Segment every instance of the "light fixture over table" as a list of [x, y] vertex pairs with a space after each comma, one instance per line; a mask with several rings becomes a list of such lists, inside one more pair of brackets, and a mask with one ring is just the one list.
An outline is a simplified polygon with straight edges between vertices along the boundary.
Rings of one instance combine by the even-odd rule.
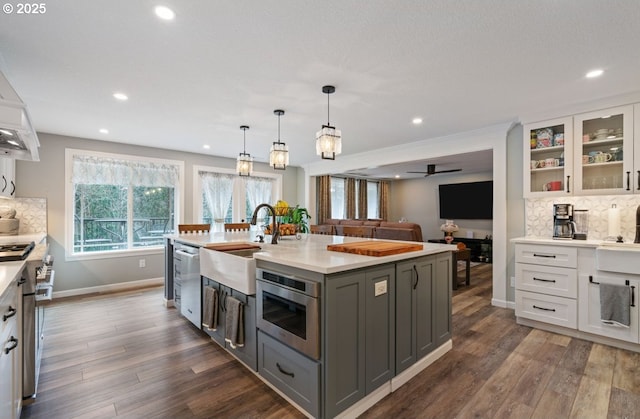
[[327, 85], [322, 87], [322, 91], [327, 94], [327, 125], [323, 125], [321, 130], [316, 133], [316, 153], [323, 159], [335, 160], [335, 156], [341, 153], [341, 131], [330, 125], [329, 118], [329, 95], [335, 92], [335, 87], [333, 86]]
[[269, 163], [275, 170], [285, 170], [287, 165], [289, 164], [289, 157], [288, 146], [284, 143], [280, 141], [280, 116], [284, 114], [286, 111], [278, 109], [273, 111], [278, 117], [278, 140], [271, 145]]
[[250, 154], [246, 153], [246, 130], [249, 129], [249, 126], [243, 125], [239, 128], [243, 130], [243, 152], [239, 153], [237, 160], [237, 171], [239, 176], [249, 176], [252, 174], [253, 166], [253, 159]]

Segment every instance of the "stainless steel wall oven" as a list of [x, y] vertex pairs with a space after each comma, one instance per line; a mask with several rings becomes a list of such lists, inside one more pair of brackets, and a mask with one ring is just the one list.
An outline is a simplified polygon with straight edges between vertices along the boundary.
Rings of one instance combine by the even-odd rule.
[[314, 359], [320, 359], [320, 283], [264, 270], [257, 269], [256, 299], [257, 303], [257, 327], [261, 330], [291, 347]]

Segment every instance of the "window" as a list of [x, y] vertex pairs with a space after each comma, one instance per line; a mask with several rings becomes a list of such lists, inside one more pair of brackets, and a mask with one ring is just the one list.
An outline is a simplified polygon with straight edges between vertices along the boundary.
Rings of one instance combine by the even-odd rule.
[[227, 169], [196, 166], [194, 170], [194, 186], [195, 190], [194, 195], [199, 197], [201, 201], [194, 203], [194, 219], [206, 223], [212, 223], [212, 231], [222, 231], [222, 223], [249, 221], [253, 214], [254, 209], [261, 203], [275, 204], [281, 193], [282, 175], [277, 174], [254, 172], [254, 176], [246, 177], [238, 176], [235, 171]]
[[346, 206], [345, 179], [343, 178], [331, 177], [331, 218], [338, 219], [344, 219], [346, 212]]
[[183, 171], [183, 163], [169, 160], [147, 159], [136, 156], [129, 156], [67, 149], [66, 158], [67, 178], [72, 180], [66, 186], [67, 206], [67, 249], [72, 249], [67, 256], [106, 254], [140, 249], [159, 248], [164, 245], [162, 235], [175, 231], [178, 202], [177, 198]]
[[378, 193], [379, 182], [368, 181], [367, 184], [367, 217], [371, 219], [380, 218], [379, 207], [379, 191]]
[[[342, 219], [346, 218], [347, 211], [346, 208], [346, 185], [347, 183], [345, 178], [331, 176], [331, 218]], [[360, 211], [356, 210], [362, 205], [366, 205], [366, 217], [372, 219], [379, 218], [379, 189], [378, 191], [379, 182], [375, 181], [366, 181], [367, 194], [366, 197], [366, 202], [359, 202], [359, 196], [361, 196], [359, 192], [360, 182], [355, 182], [356, 190], [354, 194], [355, 198], [356, 215]]]

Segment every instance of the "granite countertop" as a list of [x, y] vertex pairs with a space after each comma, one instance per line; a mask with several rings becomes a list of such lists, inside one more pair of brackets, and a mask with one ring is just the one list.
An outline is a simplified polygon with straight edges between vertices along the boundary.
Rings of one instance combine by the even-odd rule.
[[[281, 238], [278, 244], [272, 245], [268, 235], [265, 243], [258, 243], [263, 250], [254, 254], [255, 259], [294, 267], [324, 274], [329, 274], [423, 256], [455, 250], [457, 246], [437, 243], [419, 243], [423, 245], [423, 250], [407, 252], [394, 255], [378, 257], [352, 254], [327, 250], [327, 245], [366, 241], [380, 241], [374, 239], [321, 235], [303, 234], [301, 240], [296, 240], [294, 236]], [[249, 232], [217, 233], [202, 234], [192, 233], [167, 236], [175, 241], [199, 247], [210, 243], [243, 242], [254, 243], [258, 232], [251, 231]], [[405, 242], [414, 244], [417, 242]]]

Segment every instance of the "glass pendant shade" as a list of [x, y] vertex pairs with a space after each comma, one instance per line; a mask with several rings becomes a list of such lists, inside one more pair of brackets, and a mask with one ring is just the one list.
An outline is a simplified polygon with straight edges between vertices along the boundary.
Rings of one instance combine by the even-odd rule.
[[249, 153], [246, 153], [246, 130], [249, 129], [249, 126], [244, 125], [239, 128], [243, 130], [243, 152], [239, 153], [237, 160], [236, 170], [239, 176], [251, 176], [253, 169], [253, 159]]
[[273, 143], [270, 149], [269, 159], [269, 163], [273, 168], [275, 170], [285, 170], [287, 165], [289, 165], [289, 157], [288, 146], [284, 143], [280, 141], [280, 118], [286, 111], [279, 109], [274, 110], [274, 114], [278, 116], [278, 136], [277, 141]]
[[341, 154], [341, 131], [331, 126], [323, 125], [321, 130], [316, 133], [316, 153], [324, 159], [334, 160], [336, 155]]
[[240, 153], [237, 159], [237, 171], [239, 176], [251, 176], [253, 169], [253, 158], [247, 153]]
[[341, 136], [341, 131], [330, 125], [329, 118], [329, 96], [335, 92], [335, 87], [330, 85], [326, 85], [321, 88], [323, 93], [327, 94], [327, 125], [322, 125], [322, 129], [316, 133], [316, 152], [322, 159], [335, 160], [335, 156], [341, 153], [342, 149]]
[[285, 143], [279, 142], [274, 142], [270, 149], [270, 156], [269, 163], [274, 169], [279, 170], [284, 170], [289, 163], [289, 156], [288, 147]]

